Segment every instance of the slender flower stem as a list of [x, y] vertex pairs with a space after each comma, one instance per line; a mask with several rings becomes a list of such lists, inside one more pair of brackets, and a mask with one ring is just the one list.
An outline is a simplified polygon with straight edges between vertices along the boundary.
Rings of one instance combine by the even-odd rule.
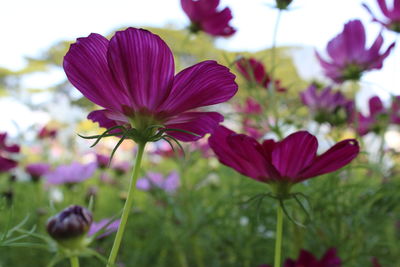
[[281, 267], [281, 253], [282, 243], [283, 223], [283, 212], [282, 208], [281, 203], [279, 203], [277, 209], [277, 226], [276, 230], [275, 247], [274, 267]]
[[271, 57], [271, 64], [272, 68], [270, 72], [270, 83], [268, 87], [269, 101], [272, 105], [270, 108], [274, 116], [275, 121], [274, 130], [278, 135], [281, 135], [279, 129], [279, 115], [277, 106], [276, 97], [277, 89], [275, 85], [275, 72], [277, 67], [276, 64], [276, 56], [277, 40], [277, 36], [279, 28], [281, 18], [282, 14], [282, 10], [280, 9], [279, 8], [275, 23], [272, 40]]
[[138, 151], [136, 157], [135, 163], [132, 176], [130, 183], [128, 195], [124, 206], [119, 227], [115, 238], [111, 252], [109, 257], [107, 266], [114, 266], [118, 253], [119, 248], [122, 240], [123, 235], [128, 218], [130, 212], [132, 207], [133, 201], [133, 194], [135, 190], [136, 186], [136, 182], [139, 175], [141, 164], [142, 159], [146, 143], [138, 143]]
[[77, 256], [72, 256], [71, 258], [70, 256], [70, 261], [71, 267], [79, 267], [79, 260]]
[[271, 61], [272, 69], [270, 73], [271, 77], [271, 82], [274, 82], [274, 77], [276, 66], [276, 54], [277, 40], [277, 36], [279, 28], [280, 20], [281, 20], [282, 10], [279, 9], [278, 12], [275, 23], [273, 33], [272, 43], [271, 54]]

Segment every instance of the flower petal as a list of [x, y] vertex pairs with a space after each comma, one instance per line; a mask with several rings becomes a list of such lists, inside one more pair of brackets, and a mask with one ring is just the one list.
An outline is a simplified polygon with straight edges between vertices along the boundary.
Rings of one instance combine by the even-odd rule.
[[386, 17], [390, 17], [390, 13], [387, 6], [386, 1], [388, 0], [379, 0], [377, 1], [380, 8], [382, 12]]
[[16, 167], [19, 164], [16, 161], [0, 156], [0, 173], [2, 172], [6, 172]]
[[318, 265], [318, 261], [316, 257], [314, 255], [307, 251], [302, 249], [300, 253], [299, 257], [297, 261], [297, 264], [301, 266], [314, 266]]
[[78, 38], [76, 43], [72, 44], [64, 58], [63, 65], [66, 74], [70, 82], [86, 97], [91, 101], [103, 107], [113, 110], [122, 111], [121, 104], [125, 103], [128, 104], [129, 102], [126, 95], [120, 90], [114, 81], [108, 65], [106, 56], [109, 42], [106, 38], [98, 34], [91, 33], [87, 38]]
[[130, 99], [129, 107], [136, 111], [142, 108], [153, 110], [160, 105], [170, 92], [174, 74], [174, 59], [171, 51], [164, 41], [158, 36], [146, 30], [133, 28], [129, 28], [123, 31], [117, 31], [110, 41], [108, 53], [107, 55], [110, 68], [118, 85]]
[[322, 266], [333, 267], [340, 267], [341, 265], [341, 260], [336, 254], [336, 248], [330, 248], [324, 255], [320, 261], [320, 265]]
[[355, 139], [348, 139], [342, 141], [338, 143], [332, 147], [327, 151], [321, 155], [315, 158], [315, 159], [311, 166], [303, 171], [300, 175], [301, 179], [302, 180], [335, 171], [343, 167], [352, 161], [358, 154], [360, 149], [358, 143]]
[[328, 42], [327, 49], [328, 54], [333, 60], [337, 65], [343, 66], [346, 62], [347, 57], [346, 52], [346, 44], [344, 40], [343, 34], [339, 34], [334, 38], [330, 41]]
[[201, 27], [203, 30], [211, 35], [218, 36], [229, 36], [235, 33], [236, 31], [234, 28], [229, 25], [229, 22], [232, 18], [232, 14], [230, 8], [226, 7], [221, 11], [210, 16], [205, 20], [201, 23]]
[[244, 175], [259, 181], [265, 182], [268, 176], [265, 166], [262, 166], [261, 162], [265, 161], [263, 156], [260, 152], [260, 146], [255, 139], [243, 135], [239, 135], [224, 126], [219, 126], [208, 140], [210, 146], [213, 150], [221, 163], [234, 169]]
[[201, 0], [197, 1], [191, 0], [181, 0], [181, 4], [183, 9], [188, 16], [192, 21], [197, 22], [197, 23], [215, 13], [217, 8], [219, 4], [219, 0]]
[[381, 100], [378, 96], [375, 96], [369, 99], [369, 110], [370, 114], [369, 115], [374, 117], [379, 114], [383, 112], [384, 112], [385, 109]]
[[203, 61], [180, 72], [175, 78], [172, 90], [170, 94], [159, 110], [175, 115], [184, 111], [210, 105], [216, 104], [227, 101], [234, 96], [237, 91], [238, 87], [234, 80], [235, 79], [235, 75], [231, 73], [227, 67], [220, 65], [215, 61]]
[[[93, 121], [99, 123], [99, 126], [108, 129], [115, 126], [120, 125], [128, 124], [128, 122], [126, 118], [123, 114], [111, 111], [111, 110], [104, 109], [102, 110], [96, 110], [89, 113], [87, 117], [88, 119]], [[117, 132], [120, 130], [113, 130], [115, 131], [110, 131], [113, 132]]]
[[168, 131], [168, 134], [182, 141], [194, 141], [199, 139], [208, 133], [212, 133], [219, 123], [223, 121], [223, 116], [216, 112], [185, 112], [173, 118], [166, 122], [166, 128], [170, 128], [179, 129], [192, 132], [200, 136], [198, 136], [176, 131]]
[[352, 20], [345, 24], [344, 29], [342, 34], [345, 47], [347, 53], [346, 57], [349, 62], [355, 61], [356, 63], [362, 57], [365, 52], [365, 45], [366, 39], [364, 26], [360, 20]]
[[304, 131], [300, 131], [290, 135], [280, 142], [277, 143], [272, 153], [272, 163], [279, 172], [281, 176], [294, 179], [293, 181], [297, 178], [300, 172], [305, 168], [309, 166], [316, 156], [316, 152], [318, 147], [318, 142], [316, 138], [308, 132]]

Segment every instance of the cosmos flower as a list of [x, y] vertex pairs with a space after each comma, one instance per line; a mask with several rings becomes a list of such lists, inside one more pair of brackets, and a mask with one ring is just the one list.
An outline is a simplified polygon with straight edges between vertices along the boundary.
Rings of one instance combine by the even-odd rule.
[[47, 126], [45, 126], [41, 128], [38, 134], [38, 138], [41, 139], [50, 138], [52, 139], [56, 137], [57, 133], [57, 129], [52, 129]]
[[[342, 266], [341, 260], [336, 254], [336, 248], [332, 248], [327, 251], [326, 252], [320, 260], [319, 260], [311, 253], [305, 250], [301, 250], [299, 256], [297, 260], [289, 259], [286, 260], [283, 266], [284, 267], [338, 267]], [[270, 265], [261, 265], [258, 267], [270, 267]]]
[[148, 172], [145, 177], [138, 179], [136, 186], [139, 189], [145, 191], [149, 191], [153, 189], [161, 189], [169, 193], [172, 193], [176, 191], [180, 185], [180, 181], [179, 174], [176, 172], [171, 172], [168, 176], [164, 177], [163, 174], [154, 172]]
[[316, 55], [325, 73], [325, 75], [337, 83], [341, 83], [347, 80], [359, 80], [364, 72], [375, 69], [381, 69], [383, 65], [383, 61], [389, 54], [395, 45], [393, 42], [382, 54], [380, 52], [383, 42], [382, 34], [379, 34], [375, 41], [369, 49], [366, 48], [366, 35], [364, 27], [360, 20], [352, 20], [345, 24], [343, 31], [330, 41], [327, 46], [327, 52], [330, 58], [329, 60], [323, 59], [317, 51]]
[[100, 239], [111, 234], [112, 233], [117, 231], [120, 223], [120, 219], [115, 220], [111, 223], [111, 219], [103, 219], [98, 222], [93, 222], [91, 225], [87, 235], [90, 237], [100, 232], [100, 231], [104, 231], [102, 233], [96, 237], [96, 239]]
[[321, 155], [317, 156], [318, 142], [314, 136], [305, 131], [300, 131], [292, 134], [281, 141], [277, 142], [270, 139], [265, 141], [260, 144], [253, 138], [242, 134], [238, 134], [220, 125], [209, 139], [210, 146], [214, 151], [221, 163], [234, 169], [240, 173], [257, 181], [269, 184], [272, 188], [275, 195], [279, 197], [285, 197], [289, 194], [291, 186], [307, 179], [335, 171], [343, 167], [352, 161], [359, 154], [359, 147], [357, 141], [353, 139], [344, 140], [336, 144], [327, 151]]
[[[262, 87], [267, 89], [271, 87], [271, 83], [272, 79], [265, 69], [264, 64], [259, 61], [253, 58], [245, 58], [243, 57], [236, 61], [236, 66], [238, 70], [243, 76], [246, 80], [253, 84], [256, 84]], [[286, 88], [281, 87], [281, 81], [275, 78], [274, 83], [274, 89], [279, 92], [286, 92]]]
[[0, 173], [2, 172], [6, 172], [16, 167], [18, 163], [15, 160], [8, 158], [10, 153], [11, 154], [17, 153], [21, 150], [19, 146], [15, 144], [11, 145], [7, 145], [6, 143], [7, 133], [0, 133]]
[[303, 104], [309, 107], [311, 113], [316, 121], [320, 123], [327, 122], [331, 123], [333, 125], [337, 125], [351, 120], [354, 109], [354, 103], [352, 100], [348, 100], [340, 91], [333, 92], [331, 87], [327, 87], [321, 90], [322, 91], [317, 91], [317, 85], [311, 85], [304, 91], [300, 93]]
[[237, 112], [242, 113], [248, 115], [260, 115], [262, 112], [262, 106], [254, 99], [250, 97], [247, 97], [245, 103], [243, 104], [244, 105], [238, 104], [235, 106], [234, 106]]
[[96, 153], [96, 159], [98, 166], [98, 167], [102, 169], [107, 168], [108, 165], [110, 161], [110, 156], [102, 154], [100, 154]]
[[115, 163], [114, 163], [112, 167], [118, 176], [120, 176], [130, 171], [131, 167], [131, 163], [127, 161], [119, 161]]
[[380, 9], [385, 18], [384, 20], [378, 19], [373, 13], [369, 7], [364, 3], [363, 5], [373, 18], [373, 21], [377, 22], [384, 26], [388, 29], [398, 33], [400, 33], [400, 1], [396, 0], [392, 0], [393, 4], [391, 8], [387, 5], [387, 0], [377, 0]]
[[374, 96], [369, 99], [369, 115], [363, 115], [362, 113], [358, 113], [358, 121], [355, 122], [358, 132], [361, 136], [365, 135], [370, 132], [374, 132], [378, 134], [387, 128], [390, 123], [396, 124], [400, 124], [400, 96], [395, 97], [390, 108], [385, 108], [381, 100], [378, 96]]
[[200, 107], [217, 104], [228, 100], [237, 92], [237, 86], [234, 80], [235, 76], [228, 69], [214, 61], [204, 61], [185, 69], [174, 76], [174, 59], [171, 51], [164, 41], [158, 36], [142, 29], [130, 28], [123, 31], [117, 31], [110, 41], [98, 34], [92, 34], [85, 38], [78, 38], [77, 42], [72, 44], [64, 59], [63, 66], [69, 81], [87, 98], [104, 109], [91, 112], [88, 118], [107, 128], [118, 125], [132, 127], [140, 140], [135, 141], [148, 142], [147, 130], [156, 125], [162, 125], [167, 128], [171, 128], [189, 131], [198, 135], [175, 131], [168, 131], [168, 134], [182, 141], [193, 141], [210, 132], [223, 120], [223, 116], [216, 112], [203, 112], [196, 109]]
[[83, 164], [76, 162], [70, 163], [72, 164], [58, 166], [55, 170], [45, 175], [46, 179], [49, 184], [56, 185], [65, 184], [69, 185], [79, 183], [88, 179], [92, 177], [97, 167], [96, 163]]
[[229, 23], [232, 18], [231, 10], [227, 7], [220, 11], [217, 10], [220, 0], [181, 0], [181, 5], [184, 11], [191, 21], [191, 25], [189, 26], [189, 30], [194, 33], [201, 31], [203, 31], [213, 36], [224, 36], [224, 37], [233, 35], [236, 31]]
[[50, 165], [46, 163], [34, 163], [27, 165], [25, 168], [26, 172], [30, 175], [32, 180], [34, 181], [38, 181], [44, 175], [49, 172], [50, 168]]

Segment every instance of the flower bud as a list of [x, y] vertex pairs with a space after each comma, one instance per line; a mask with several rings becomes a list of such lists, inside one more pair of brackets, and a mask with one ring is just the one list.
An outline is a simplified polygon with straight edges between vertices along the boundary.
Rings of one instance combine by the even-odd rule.
[[85, 208], [80, 206], [74, 205], [65, 209], [61, 212], [49, 219], [47, 225], [47, 231], [52, 238], [53, 238], [61, 245], [68, 248], [78, 248], [84, 246], [83, 241], [93, 221], [91, 212]]
[[283, 10], [287, 9], [289, 5], [290, 5], [293, 0], [276, 0], [276, 7], [279, 9]]

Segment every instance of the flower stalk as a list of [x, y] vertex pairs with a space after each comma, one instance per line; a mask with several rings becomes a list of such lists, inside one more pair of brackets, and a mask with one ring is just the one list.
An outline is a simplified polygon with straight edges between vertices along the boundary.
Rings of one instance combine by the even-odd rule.
[[72, 256], [71, 255], [70, 260], [71, 267], [79, 267], [79, 260], [77, 256]]
[[276, 228], [275, 247], [274, 266], [275, 267], [280, 267], [281, 265], [281, 254], [282, 244], [283, 224], [283, 214], [282, 203], [279, 203], [277, 207], [277, 224]]
[[136, 184], [140, 171], [142, 159], [146, 143], [144, 142], [142, 143], [138, 143], [138, 150], [133, 171], [132, 177], [130, 183], [128, 195], [124, 206], [119, 227], [113, 244], [111, 252], [109, 257], [107, 266], [114, 266], [118, 253], [122, 239], [125, 228], [127, 223], [128, 217], [132, 207], [133, 201], [133, 194], [136, 187]]

